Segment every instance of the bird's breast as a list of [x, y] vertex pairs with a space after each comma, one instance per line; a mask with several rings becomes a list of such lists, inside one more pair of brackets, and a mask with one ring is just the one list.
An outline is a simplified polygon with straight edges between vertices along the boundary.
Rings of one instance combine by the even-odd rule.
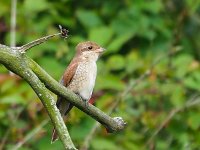
[[89, 100], [92, 94], [95, 83], [97, 70], [96, 62], [92, 62], [94, 61], [90, 62], [83, 62], [80, 64], [78, 66], [74, 76], [69, 86], [67, 87], [69, 88], [76, 93], [78, 93], [83, 99], [88, 100]]

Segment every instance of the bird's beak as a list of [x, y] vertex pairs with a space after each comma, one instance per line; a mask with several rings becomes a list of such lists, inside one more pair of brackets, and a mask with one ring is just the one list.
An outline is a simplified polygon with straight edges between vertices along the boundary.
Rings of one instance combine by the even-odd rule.
[[100, 48], [96, 50], [96, 53], [102, 53], [106, 50], [104, 48], [100, 47]]

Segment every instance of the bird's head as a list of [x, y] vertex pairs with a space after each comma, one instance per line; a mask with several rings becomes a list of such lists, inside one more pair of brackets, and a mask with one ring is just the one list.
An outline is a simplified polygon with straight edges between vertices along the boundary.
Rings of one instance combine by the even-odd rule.
[[105, 49], [101, 47], [97, 44], [95, 42], [87, 41], [86, 42], [82, 42], [77, 45], [76, 47], [76, 51], [77, 55], [87, 59], [94, 60], [96, 61], [101, 53], [102, 53]]

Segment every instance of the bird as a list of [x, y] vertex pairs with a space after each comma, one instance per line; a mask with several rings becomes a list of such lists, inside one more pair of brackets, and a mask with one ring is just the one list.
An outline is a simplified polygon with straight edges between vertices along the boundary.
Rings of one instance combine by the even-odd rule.
[[[61, 84], [69, 89], [79, 96], [86, 103], [84, 104], [88, 104], [88, 102], [92, 95], [93, 89], [95, 85], [95, 83], [97, 72], [97, 67], [96, 62], [101, 54], [103, 53], [105, 49], [100, 46], [96, 43], [91, 41], [85, 41], [87, 42], [82, 42], [77, 45], [76, 48], [76, 53], [74, 57], [71, 61], [64, 73], [60, 81], [60, 85]], [[58, 95], [56, 105], [60, 112], [62, 117], [64, 118], [69, 112], [73, 107], [73, 105]], [[52, 139], [51, 141], [52, 143], [58, 139], [58, 136], [56, 131], [54, 127], [52, 134]]]

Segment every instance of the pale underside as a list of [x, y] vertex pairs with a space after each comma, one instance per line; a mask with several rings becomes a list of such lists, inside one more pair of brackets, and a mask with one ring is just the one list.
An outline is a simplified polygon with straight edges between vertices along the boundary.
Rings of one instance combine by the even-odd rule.
[[84, 62], [81, 62], [83, 63], [79, 64], [73, 77], [69, 85], [68, 84], [68, 88], [74, 92], [75, 93], [79, 94], [84, 100], [88, 101], [91, 97], [95, 83], [97, 70], [96, 62], [94, 61], [88, 61]]

